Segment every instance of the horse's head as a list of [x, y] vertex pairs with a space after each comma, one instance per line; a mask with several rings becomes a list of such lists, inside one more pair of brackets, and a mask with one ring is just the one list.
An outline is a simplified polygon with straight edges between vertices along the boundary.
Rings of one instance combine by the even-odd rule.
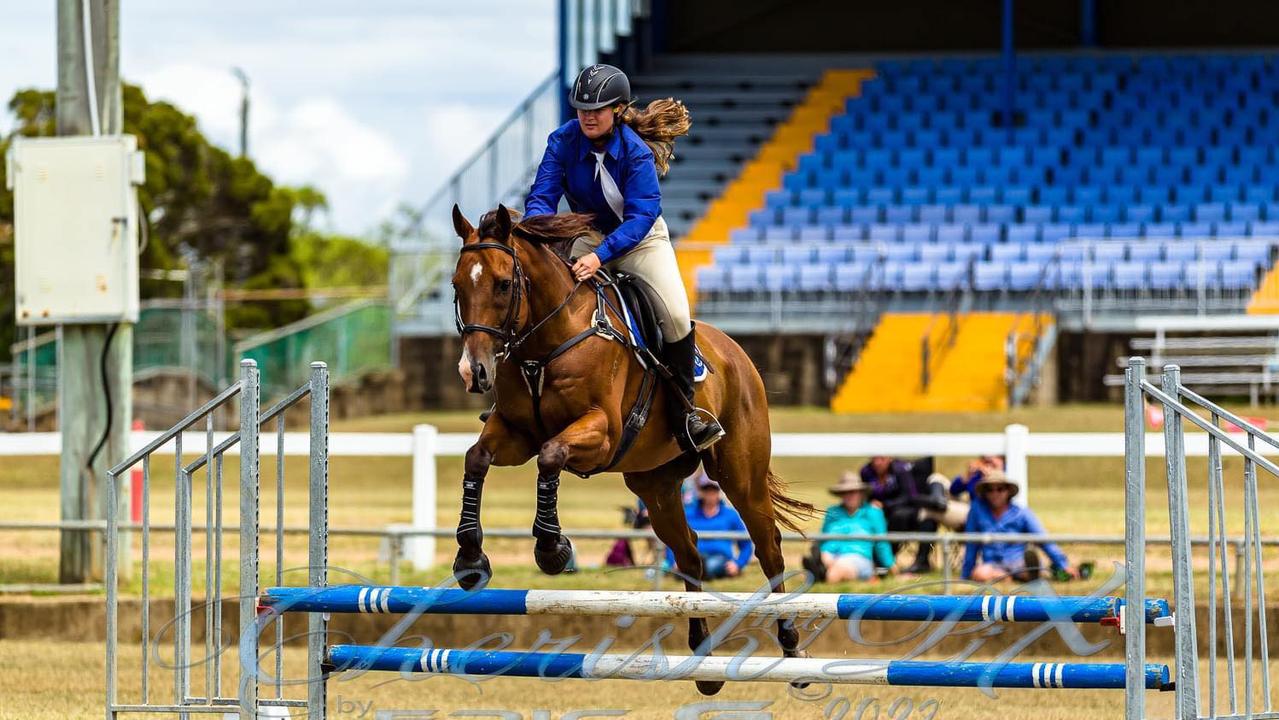
[[483, 393], [491, 389], [496, 375], [496, 365], [527, 318], [527, 298], [523, 297], [527, 290], [511, 237], [512, 214], [504, 205], [482, 217], [479, 229], [474, 228], [455, 204], [453, 211], [453, 224], [463, 243], [453, 279], [458, 330], [462, 333], [463, 350], [458, 369], [468, 392]]

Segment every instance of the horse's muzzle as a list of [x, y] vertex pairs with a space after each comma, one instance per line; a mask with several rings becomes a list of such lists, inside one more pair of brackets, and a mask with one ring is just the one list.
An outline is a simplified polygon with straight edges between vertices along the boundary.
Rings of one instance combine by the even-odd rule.
[[488, 392], [492, 387], [491, 379], [485, 365], [481, 362], [471, 361], [471, 382], [468, 388], [468, 392], [479, 394]]

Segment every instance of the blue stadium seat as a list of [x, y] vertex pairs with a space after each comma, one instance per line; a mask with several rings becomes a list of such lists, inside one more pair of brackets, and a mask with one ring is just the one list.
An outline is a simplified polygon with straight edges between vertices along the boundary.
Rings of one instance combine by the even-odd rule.
[[759, 292], [762, 288], [762, 278], [760, 268], [754, 265], [735, 265], [727, 267], [727, 276], [726, 289], [731, 292], [744, 293]]
[[918, 220], [922, 223], [931, 223], [935, 224], [947, 222], [949, 215], [949, 207], [944, 205], [921, 205], [918, 209]]
[[1127, 243], [1127, 250], [1128, 258], [1134, 262], [1154, 262], [1159, 260], [1162, 256], [1163, 248], [1161, 244], [1157, 242], [1139, 241]]
[[1022, 208], [1022, 218], [1023, 222], [1033, 224], [1041, 224], [1053, 221], [1052, 220], [1054, 209], [1052, 206], [1039, 205], [1028, 205]]
[[938, 243], [951, 244], [951, 245], [963, 243], [967, 242], [967, 226], [960, 224], [944, 224], [936, 226], [936, 240]]
[[990, 260], [994, 262], [1009, 263], [1023, 260], [1025, 256], [1024, 246], [1020, 245], [1006, 244], [997, 244], [990, 247]]
[[795, 237], [796, 231], [794, 227], [784, 226], [771, 226], [763, 229], [762, 238], [763, 242], [776, 243], [780, 243], [792, 241]]
[[909, 205], [887, 205], [882, 208], [883, 212], [883, 219], [885, 223], [898, 224], [914, 222], [917, 218], [917, 207]]
[[1037, 202], [1041, 205], [1048, 205], [1053, 206], [1067, 204], [1069, 192], [1066, 187], [1049, 187], [1039, 187]]
[[1124, 243], [1100, 242], [1091, 245], [1091, 258], [1094, 262], [1103, 263], [1115, 263], [1123, 261], [1126, 256], [1127, 248]]
[[832, 289], [831, 279], [832, 273], [832, 265], [823, 263], [824, 264], [809, 264], [800, 266], [797, 282], [798, 289], [802, 292], [826, 292]]
[[988, 205], [996, 202], [998, 194], [998, 189], [990, 184], [983, 186], [975, 186], [969, 189], [968, 196], [968, 202], [973, 204]]
[[846, 223], [848, 217], [845, 208], [832, 205], [816, 209], [815, 223], [821, 226], [828, 231], [829, 227]]
[[1191, 210], [1190, 206], [1182, 204], [1167, 204], [1160, 207], [1158, 211], [1159, 221], [1162, 223], [1176, 223], [1189, 221], [1191, 216]]
[[885, 250], [887, 246], [881, 245], [872, 245], [860, 244], [849, 247], [850, 256], [852, 262], [864, 264], [875, 263], [882, 259], [885, 255]]
[[714, 248], [713, 259], [716, 265], [724, 266], [738, 264], [744, 264], [747, 260], [747, 246], [728, 244]]
[[1151, 205], [1160, 205], [1169, 202], [1171, 195], [1168, 189], [1161, 186], [1143, 185], [1137, 187], [1137, 198], [1140, 203]]
[[951, 217], [953, 222], [972, 224], [981, 222], [983, 217], [983, 207], [976, 205], [962, 204], [951, 207]]
[[1034, 290], [1038, 287], [1045, 268], [1044, 263], [1016, 262], [1008, 265], [1008, 288], [1012, 291], [1029, 291]]
[[793, 195], [790, 191], [782, 190], [775, 190], [767, 193], [765, 197], [765, 209], [777, 210], [791, 205], [793, 200]]
[[1175, 223], [1145, 223], [1143, 226], [1143, 236], [1155, 238], [1172, 238], [1176, 236], [1176, 227]]
[[1178, 236], [1184, 238], [1204, 238], [1211, 237], [1213, 232], [1212, 224], [1203, 222], [1178, 223]]
[[778, 215], [775, 210], [767, 209], [763, 209], [750, 212], [749, 221], [751, 225], [758, 227], [773, 225], [778, 220]]
[[1043, 264], [1053, 260], [1057, 255], [1059, 251], [1059, 246], [1055, 244], [1035, 244], [1025, 246], [1025, 253], [1026, 261]]
[[1255, 221], [1249, 224], [1249, 236], [1275, 238], [1279, 239], [1279, 221]]
[[1219, 262], [1232, 259], [1234, 255], [1234, 246], [1229, 242], [1206, 242], [1200, 245], [1200, 256], [1202, 260], [1207, 261]]
[[1224, 203], [1218, 202], [1204, 203], [1196, 205], [1193, 209], [1193, 216], [1196, 222], [1217, 222], [1226, 219], [1226, 207]]
[[739, 228], [730, 232], [730, 242], [735, 244], [742, 243], [752, 243], [760, 240], [760, 229], [757, 227]]
[[1249, 203], [1264, 204], [1274, 201], [1275, 197], [1275, 187], [1267, 186], [1249, 185], [1244, 188], [1244, 201]]
[[990, 245], [1000, 242], [1002, 231], [1001, 225], [990, 223], [980, 223], [970, 226], [969, 239], [971, 243]]
[[1244, 290], [1251, 290], [1257, 283], [1257, 267], [1254, 263], [1243, 261], [1229, 261], [1221, 263], [1220, 272], [1221, 277], [1220, 284], [1223, 289]]
[[881, 212], [879, 207], [872, 206], [853, 207], [850, 212], [850, 221], [855, 224], [867, 224], [880, 222], [881, 218]]
[[[1113, 265], [1109, 284], [1120, 290], [1139, 290], [1145, 288], [1148, 280], [1146, 271], [1147, 267], [1144, 263], [1120, 262]], [[1095, 281], [1094, 284], [1103, 284]]]
[[786, 226], [797, 227], [811, 223], [813, 219], [813, 210], [809, 207], [792, 207], [783, 208], [781, 212], [781, 223]]
[[933, 264], [950, 260], [953, 246], [928, 243], [919, 245], [917, 247], [919, 261], [922, 263]]
[[747, 264], [761, 266], [775, 263], [778, 259], [779, 249], [787, 245], [768, 245], [748, 246], [741, 264]]
[[1134, 204], [1138, 201], [1138, 197], [1137, 188], [1130, 186], [1123, 186], [1115, 185], [1106, 187], [1105, 200], [1109, 203], [1122, 206]]
[[992, 204], [985, 207], [985, 216], [986, 222], [993, 223], [1011, 223], [1016, 221], [1017, 215], [1017, 208], [1011, 205], [1003, 204]]
[[853, 262], [837, 265], [833, 268], [831, 277], [833, 289], [838, 292], [853, 292], [862, 290], [865, 284], [864, 280], [871, 266], [867, 264]]
[[1233, 203], [1239, 200], [1241, 196], [1238, 185], [1230, 184], [1228, 185], [1213, 185], [1209, 190], [1209, 197], [1210, 201], [1218, 203]]
[[1164, 260], [1171, 262], [1185, 262], [1197, 259], [1198, 255], [1198, 244], [1194, 242], [1171, 242], [1164, 245]]
[[1063, 223], [1079, 223], [1086, 221], [1087, 212], [1086, 207], [1079, 205], [1057, 205], [1054, 211], [1054, 218], [1056, 222]]
[[927, 291], [934, 288], [935, 284], [934, 266], [930, 264], [912, 264], [906, 266], [903, 272], [900, 289], [909, 292]]
[[1242, 237], [1248, 234], [1248, 223], [1241, 221], [1226, 221], [1213, 224], [1213, 235], [1217, 237], [1225, 238]]
[[835, 242], [853, 242], [865, 240], [865, 224], [855, 224], [839, 225], [832, 227], [831, 239]]
[[797, 270], [795, 266], [773, 264], [764, 267], [762, 280], [764, 289], [771, 292], [789, 291], [795, 289], [797, 282]]
[[[1170, 290], [1183, 286], [1183, 262], [1158, 262], [1149, 265], [1149, 273], [1148, 282], [1150, 288], [1158, 290]], [[1118, 268], [1116, 268], [1116, 279], [1120, 278]]]
[[1073, 235], [1077, 237], [1097, 239], [1106, 237], [1107, 228], [1105, 224], [1101, 223], [1081, 223], [1075, 225], [1073, 229]]
[[911, 187], [902, 189], [901, 198], [903, 204], [908, 205], [923, 205], [932, 202], [932, 189], [929, 187]]
[[1123, 208], [1119, 205], [1103, 204], [1094, 204], [1088, 206], [1088, 218], [1090, 222], [1097, 223], [1111, 223], [1119, 221], [1122, 217]]
[[1154, 221], [1156, 212], [1154, 206], [1147, 204], [1135, 204], [1124, 207], [1123, 217], [1126, 222], [1133, 223], [1145, 223]]
[[1185, 285], [1189, 288], [1213, 288], [1220, 285], [1220, 258], [1209, 259], [1205, 257], [1204, 260], [1185, 263], [1182, 268], [1182, 273]]
[[917, 246], [900, 243], [895, 243], [893, 244], [885, 244], [880, 249], [882, 254], [887, 262], [912, 263], [916, 262], [918, 258]]
[[1003, 188], [1001, 195], [1001, 201], [1006, 204], [1017, 206], [1029, 204], [1032, 200], [1032, 188], [1028, 186], [1018, 185], [1008, 185]]
[[719, 293], [727, 289], [727, 272], [724, 267], [717, 265], [708, 265], [697, 268], [697, 288], [699, 293]]
[[955, 262], [965, 263], [965, 264], [983, 257], [986, 251], [986, 246], [968, 243], [953, 245], [953, 256]]
[[832, 203], [842, 208], [849, 209], [863, 205], [864, 193], [860, 188], [840, 188], [832, 192]]
[[1142, 233], [1142, 228], [1141, 223], [1133, 222], [1125, 222], [1123, 223], [1112, 223], [1107, 226], [1106, 236], [1110, 238], [1133, 238], [1140, 237]]
[[963, 202], [966, 195], [965, 189], [957, 186], [944, 186], [935, 188], [934, 199], [936, 203], [948, 206]]
[[905, 243], [911, 243], [918, 244], [931, 242], [933, 238], [933, 226], [930, 224], [911, 224], [902, 226], [901, 240]]
[[978, 262], [973, 267], [972, 286], [975, 291], [992, 291], [1005, 289], [1008, 283], [1008, 267], [1002, 263], [994, 263]]
[[808, 244], [794, 244], [782, 246], [780, 256], [782, 264], [793, 265], [808, 264], [814, 260], [815, 256], [816, 246]]
[[963, 285], [967, 279], [968, 262], [944, 262], [936, 265], [936, 285], [938, 290], [947, 291]]
[[900, 238], [900, 226], [893, 224], [885, 224], [881, 223], [869, 225], [867, 229], [867, 239], [872, 242], [897, 243]]
[[875, 187], [867, 190], [866, 195], [866, 203], [870, 205], [886, 205], [896, 203], [896, 192], [893, 188], [887, 187]]
[[1041, 241], [1047, 243], [1057, 243], [1070, 237], [1072, 233], [1072, 226], [1068, 223], [1048, 223], [1041, 226]]
[[815, 257], [817, 263], [827, 267], [848, 261], [850, 258], [850, 253], [847, 244], [831, 244], [820, 246], [816, 249]]
[[1028, 223], [1023, 224], [1008, 224], [1005, 231], [1007, 242], [1019, 244], [1024, 244], [1036, 243], [1040, 240], [1038, 224]]

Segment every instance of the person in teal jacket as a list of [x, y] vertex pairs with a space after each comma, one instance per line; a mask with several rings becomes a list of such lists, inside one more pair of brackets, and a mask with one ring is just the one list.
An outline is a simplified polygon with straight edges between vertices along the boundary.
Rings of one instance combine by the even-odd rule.
[[[891, 569], [894, 565], [894, 556], [889, 542], [881, 540], [876, 541], [848, 539], [844, 540], [826, 540], [820, 544], [820, 566], [811, 568], [819, 580], [823, 578], [830, 583], [851, 580], [869, 580], [876, 577], [876, 566]], [[867, 502], [870, 488], [858, 474], [850, 471], [845, 473], [838, 484], [830, 488], [830, 492], [840, 498], [841, 503], [827, 508], [821, 532], [825, 534], [872, 535], [887, 533], [887, 520], [881, 509]]]

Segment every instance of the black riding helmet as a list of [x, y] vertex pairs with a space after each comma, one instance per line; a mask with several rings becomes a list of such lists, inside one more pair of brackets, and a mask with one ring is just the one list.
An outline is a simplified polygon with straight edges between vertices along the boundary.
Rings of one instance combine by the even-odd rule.
[[569, 95], [569, 103], [573, 108], [581, 110], [593, 110], [619, 103], [630, 102], [630, 83], [624, 72], [615, 66], [604, 64], [596, 64], [587, 67], [579, 73]]

